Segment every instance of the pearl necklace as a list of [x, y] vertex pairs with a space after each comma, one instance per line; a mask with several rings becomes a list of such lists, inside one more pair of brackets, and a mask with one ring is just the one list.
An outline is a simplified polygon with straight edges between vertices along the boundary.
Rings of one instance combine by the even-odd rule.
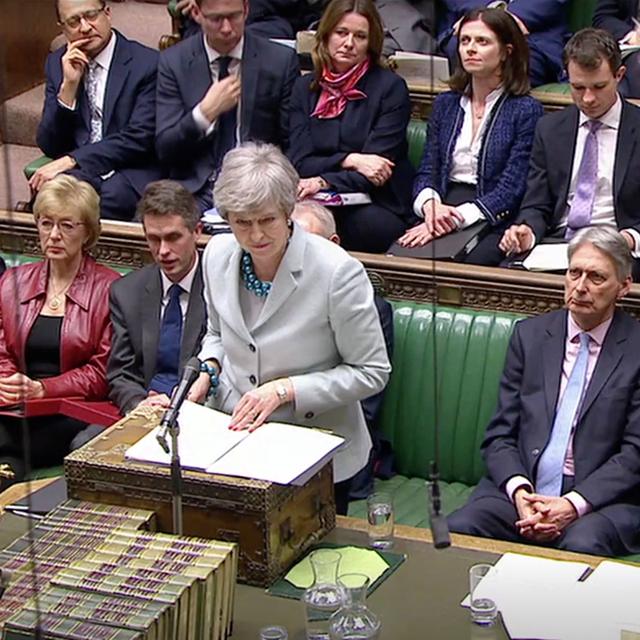
[[241, 272], [245, 288], [259, 297], [266, 297], [269, 293], [272, 286], [270, 282], [263, 282], [256, 276], [250, 254], [243, 250], [241, 261]]

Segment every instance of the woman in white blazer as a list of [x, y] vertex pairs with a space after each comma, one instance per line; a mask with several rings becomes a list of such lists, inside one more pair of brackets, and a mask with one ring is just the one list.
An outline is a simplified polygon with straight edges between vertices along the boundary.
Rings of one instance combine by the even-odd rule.
[[202, 401], [214, 387], [213, 406], [231, 414], [231, 429], [255, 429], [269, 419], [304, 425], [328, 427], [347, 439], [334, 460], [337, 511], [346, 514], [350, 479], [367, 463], [371, 442], [359, 401], [384, 389], [390, 370], [382, 332], [373, 300], [373, 291], [363, 266], [337, 245], [306, 232], [289, 220], [294, 207], [299, 177], [290, 163], [275, 146], [249, 143], [228, 152], [215, 185], [214, 198], [219, 214], [228, 221], [233, 234], [214, 236], [203, 255], [203, 275], [209, 326], [199, 355], [204, 370], [189, 394], [191, 399]]

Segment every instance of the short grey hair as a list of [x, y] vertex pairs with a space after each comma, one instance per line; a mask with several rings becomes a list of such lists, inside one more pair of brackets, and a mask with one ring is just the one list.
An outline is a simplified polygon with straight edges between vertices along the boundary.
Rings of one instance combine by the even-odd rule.
[[221, 170], [215, 182], [213, 193], [215, 207], [223, 219], [228, 219], [229, 213], [246, 214], [266, 205], [273, 205], [289, 218], [295, 206], [299, 177], [293, 166], [280, 150], [275, 145], [248, 142], [229, 151], [224, 158]]
[[328, 239], [337, 233], [336, 224], [333, 215], [329, 209], [318, 202], [311, 200], [306, 200], [296, 203], [293, 213], [294, 220], [299, 221], [299, 218], [311, 217], [317, 221], [321, 228], [321, 236]]
[[568, 247], [568, 258], [570, 262], [574, 254], [579, 247], [584, 244], [589, 243], [609, 256], [615, 264], [618, 278], [621, 283], [625, 280], [632, 274], [633, 258], [628, 243], [619, 231], [610, 226], [604, 225], [595, 225], [580, 229], [573, 237], [570, 241]]

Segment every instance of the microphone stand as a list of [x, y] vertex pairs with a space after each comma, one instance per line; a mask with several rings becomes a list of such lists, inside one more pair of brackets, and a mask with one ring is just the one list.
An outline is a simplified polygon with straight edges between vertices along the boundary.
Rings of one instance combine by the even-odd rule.
[[[166, 412], [162, 422], [163, 430], [157, 436], [158, 442], [166, 453], [171, 453], [170, 467], [171, 471], [172, 509], [172, 517], [173, 533], [176, 535], [183, 535], [182, 498], [182, 473], [179, 452], [178, 438], [180, 429], [177, 417], [177, 412], [172, 412], [172, 416], [167, 419]], [[171, 438], [171, 446], [170, 449], [167, 440], [167, 430]]]

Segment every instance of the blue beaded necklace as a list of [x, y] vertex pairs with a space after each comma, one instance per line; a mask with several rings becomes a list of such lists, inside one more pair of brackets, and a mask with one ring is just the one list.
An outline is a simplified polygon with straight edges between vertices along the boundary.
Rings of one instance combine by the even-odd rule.
[[266, 297], [270, 292], [272, 284], [269, 282], [263, 282], [256, 276], [250, 254], [243, 250], [241, 261], [241, 272], [245, 288], [259, 297]]

